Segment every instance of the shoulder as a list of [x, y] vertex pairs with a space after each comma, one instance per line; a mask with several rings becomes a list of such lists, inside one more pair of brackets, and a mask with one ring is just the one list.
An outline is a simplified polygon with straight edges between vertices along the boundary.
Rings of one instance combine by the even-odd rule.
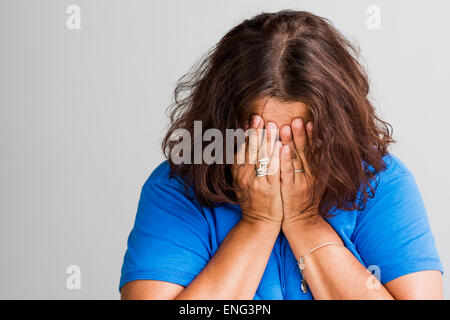
[[166, 160], [152, 172], [143, 185], [133, 228], [128, 238], [127, 249], [124, 259], [119, 289], [128, 281], [139, 280], [157, 280], [175, 283], [187, 286], [203, 268], [211, 257], [211, 248], [210, 241], [211, 235], [208, 222], [201, 207], [193, 200], [186, 196], [185, 187], [181, 180], [176, 177], [170, 177], [170, 166]]
[[191, 187], [187, 187], [182, 178], [175, 175], [171, 175], [170, 163], [166, 160], [157, 166], [151, 173], [142, 187], [141, 194], [139, 214], [154, 217], [164, 212], [164, 215], [181, 216], [186, 217], [190, 216], [192, 218], [194, 215], [198, 219], [203, 219], [204, 211], [202, 207], [196, 200], [193, 191]]
[[176, 185], [176, 184], [180, 184], [180, 180], [173, 177], [171, 178], [170, 174], [171, 170], [169, 162], [166, 160], [161, 163], [151, 172], [144, 185], [150, 185], [157, 182], [173, 184]]
[[143, 186], [143, 192], [148, 191], [156, 190], [177, 192], [181, 195], [187, 196], [189, 199], [194, 200], [192, 196], [192, 187], [186, 187], [186, 185], [181, 177], [175, 175], [171, 175], [171, 170], [169, 162], [165, 160], [156, 167], [151, 173], [148, 177]]
[[379, 173], [379, 178], [380, 182], [384, 183], [388, 183], [393, 180], [394, 180], [403, 176], [413, 176], [411, 172], [408, 168], [403, 161], [402, 161], [395, 155], [391, 153], [386, 154], [383, 158], [387, 168]]
[[427, 214], [425, 206], [417, 184], [413, 174], [401, 160], [396, 155], [389, 153], [384, 158], [386, 165], [385, 170], [378, 172], [371, 184], [373, 190], [367, 189], [370, 196], [367, 200], [367, 202], [359, 211], [357, 223], [361, 226], [365, 224], [371, 228], [383, 228], [387, 229], [402, 225], [420, 223], [424, 226], [427, 225]]
[[[415, 179], [413, 174], [403, 161], [399, 159], [399, 157], [391, 153], [389, 153], [383, 157], [385, 164], [385, 169], [377, 173], [375, 177], [371, 182], [371, 186], [374, 188], [372, 197], [368, 199], [368, 205], [373, 204], [381, 199], [385, 199], [388, 195], [400, 197], [410, 197], [406, 193], [413, 191], [415, 196], [419, 195], [415, 192], [418, 191]], [[368, 189], [369, 195], [373, 191], [368, 188]], [[413, 197], [413, 194], [409, 195]]]
[[382, 284], [400, 276], [414, 272], [426, 270], [442, 270], [433, 235], [431, 231], [425, 206], [414, 177], [412, 173], [400, 159], [391, 153], [385, 156], [386, 169], [377, 174], [377, 183], [374, 197], [369, 198], [366, 205], [358, 214], [355, 228], [352, 235], [352, 240], [363, 261], [368, 265], [374, 265], [380, 267]]

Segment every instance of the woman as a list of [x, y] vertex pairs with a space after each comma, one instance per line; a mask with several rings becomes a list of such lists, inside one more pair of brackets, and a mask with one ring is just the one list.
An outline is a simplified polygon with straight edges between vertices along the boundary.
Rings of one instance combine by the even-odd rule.
[[[275, 13], [263, 13], [243, 22], [229, 31], [202, 63], [177, 85], [171, 116], [171, 125], [163, 144], [168, 159], [153, 172], [143, 187], [134, 227], [129, 237], [122, 272], [120, 287], [123, 299], [442, 299], [442, 268], [421, 197], [412, 174], [399, 159], [386, 150], [393, 141], [389, 124], [378, 118], [368, 98], [369, 89], [367, 76], [358, 61], [357, 51], [327, 20], [307, 12], [285, 10]], [[224, 135], [227, 129], [245, 128], [249, 133], [244, 146], [232, 139], [233, 160], [242, 159], [244, 163], [173, 161], [179, 142], [175, 133], [181, 128], [195, 139], [186, 139], [190, 146], [197, 142], [194, 121], [201, 121], [201, 129], [214, 128]], [[182, 159], [203, 159], [193, 147], [194, 151], [181, 150]]]

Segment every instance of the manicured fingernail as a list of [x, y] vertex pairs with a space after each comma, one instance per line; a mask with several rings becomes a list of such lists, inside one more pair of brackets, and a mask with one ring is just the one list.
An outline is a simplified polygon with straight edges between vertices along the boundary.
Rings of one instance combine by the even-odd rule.
[[303, 124], [303, 120], [301, 118], [297, 118], [292, 121], [292, 125], [297, 128], [301, 128]]
[[306, 125], [307, 130], [311, 131], [313, 129], [313, 125], [312, 121], [308, 121]]
[[252, 127], [257, 127], [260, 123], [262, 119], [260, 116], [256, 115], [254, 115], [251, 120], [251, 123]]

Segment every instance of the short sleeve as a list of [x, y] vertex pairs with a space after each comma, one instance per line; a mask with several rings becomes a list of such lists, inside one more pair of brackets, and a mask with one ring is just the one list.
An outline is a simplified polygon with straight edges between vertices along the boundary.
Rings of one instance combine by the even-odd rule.
[[198, 204], [187, 196], [183, 185], [174, 178], [155, 178], [151, 176], [143, 186], [140, 197], [134, 226], [128, 238], [127, 247], [123, 263], [119, 288], [119, 292], [125, 283], [134, 280], [160, 280], [187, 286], [200, 272], [208, 262], [211, 256], [210, 239], [210, 230], [201, 208]]
[[376, 190], [375, 197], [369, 200], [365, 209], [359, 213], [355, 230], [352, 237], [357, 250], [367, 267], [372, 266], [378, 266], [380, 273], [380, 281], [384, 284], [398, 277], [411, 273], [427, 270], [443, 270], [436, 247], [434, 237], [431, 231], [425, 207], [414, 177], [409, 170], [405, 169], [400, 172], [396, 171], [382, 176]]

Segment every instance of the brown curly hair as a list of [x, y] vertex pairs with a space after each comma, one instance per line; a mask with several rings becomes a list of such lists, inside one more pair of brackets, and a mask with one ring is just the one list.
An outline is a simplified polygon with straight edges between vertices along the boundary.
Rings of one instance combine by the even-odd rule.
[[203, 206], [210, 207], [225, 203], [237, 203], [229, 164], [175, 164], [170, 159], [171, 150], [180, 141], [173, 138], [174, 130], [182, 128], [194, 135], [194, 120], [202, 120], [202, 129], [217, 128], [225, 136], [225, 130], [243, 128], [252, 113], [252, 101], [260, 97], [273, 97], [283, 101], [300, 101], [307, 105], [313, 117], [313, 145], [306, 150], [306, 158], [316, 179], [311, 203], [319, 203], [319, 213], [326, 217], [331, 209], [351, 210], [363, 208], [369, 197], [373, 197], [375, 189], [370, 182], [375, 175], [386, 168], [383, 158], [387, 153], [388, 144], [393, 143], [391, 126], [376, 115], [375, 110], [368, 98], [369, 92], [368, 76], [359, 61], [359, 51], [326, 19], [304, 11], [283, 10], [275, 13], [262, 13], [244, 21], [230, 30], [192, 69], [179, 80], [174, 91], [174, 101], [168, 110], [171, 122], [162, 144], [163, 150], [171, 166], [171, 174], [181, 177], [192, 189], [196, 199]]

